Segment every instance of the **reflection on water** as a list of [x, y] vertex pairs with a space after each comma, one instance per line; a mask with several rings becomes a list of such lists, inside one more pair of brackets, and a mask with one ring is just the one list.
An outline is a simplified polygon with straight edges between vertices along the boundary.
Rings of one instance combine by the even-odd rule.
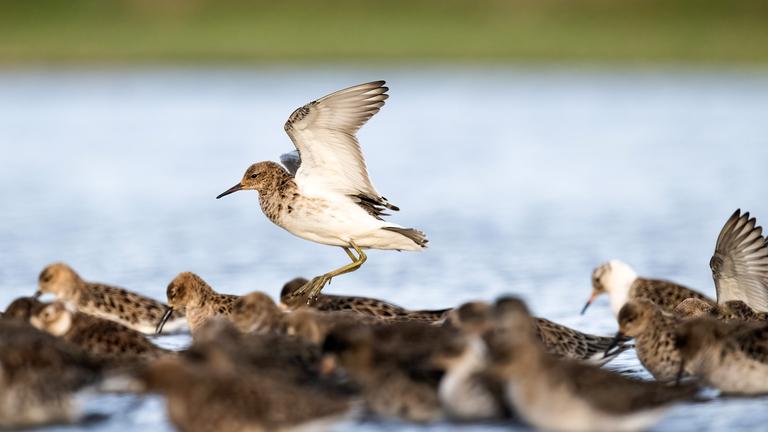
[[[430, 248], [421, 254], [372, 251], [362, 270], [336, 279], [327, 291], [379, 296], [413, 308], [445, 307], [473, 298], [490, 298], [509, 291], [526, 297], [536, 313], [583, 330], [608, 334], [616, 327], [604, 298], [583, 317], [577, 314], [588, 294], [591, 269], [601, 261], [617, 256], [634, 265], [641, 274], [672, 279], [714, 293], [707, 263], [719, 228], [737, 206], [753, 212], [764, 224], [768, 217], [768, 121], [768, 77], [750, 73], [665, 71], [651, 72], [508, 69], [443, 71], [438, 69], [390, 70], [213, 70], [160, 70], [36, 72], [0, 72], [0, 201], [0, 307], [17, 295], [33, 293], [38, 270], [51, 261], [65, 260], [87, 278], [113, 282], [163, 299], [166, 284], [180, 271], [196, 271], [221, 292], [241, 293], [258, 289], [277, 295], [282, 283], [298, 275], [313, 276], [346, 262], [342, 251], [296, 239], [268, 222], [259, 211], [256, 193], [246, 192], [218, 201], [213, 197], [236, 181], [251, 162], [275, 158], [292, 147], [281, 126], [291, 111], [302, 103], [344, 86], [381, 78], [388, 79], [391, 96], [386, 106], [359, 134], [375, 186], [403, 210], [391, 219], [423, 230], [430, 236]], [[765, 400], [737, 400], [676, 407], [658, 430], [753, 429], [766, 423]], [[105, 424], [109, 430], [168, 428], [159, 399], [114, 398], [88, 403], [119, 413]], [[640, 369], [633, 353], [628, 353], [614, 366], [621, 369]], [[366, 424], [366, 430], [385, 430], [393, 425]]]

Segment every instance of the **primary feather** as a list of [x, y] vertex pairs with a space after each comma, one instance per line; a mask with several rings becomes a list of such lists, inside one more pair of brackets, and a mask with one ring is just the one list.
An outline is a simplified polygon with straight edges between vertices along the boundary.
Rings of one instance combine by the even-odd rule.
[[756, 219], [750, 216], [749, 212], [742, 214], [740, 210], [736, 210], [726, 223], [720, 232], [710, 264], [717, 291], [717, 302], [722, 304], [728, 301], [737, 300], [742, 301], [757, 311], [768, 312], [768, 242], [762, 234], [762, 228], [756, 225]]
[[389, 203], [374, 187], [369, 178], [360, 145], [355, 134], [370, 118], [380, 110], [388, 96], [384, 81], [375, 81], [341, 90], [309, 103], [299, 108], [292, 113], [284, 127], [299, 153], [300, 163], [295, 173], [295, 181], [302, 193], [308, 196], [327, 196], [337, 194], [354, 200], [373, 216], [377, 217], [384, 216], [383, 209], [399, 210], [396, 206]]

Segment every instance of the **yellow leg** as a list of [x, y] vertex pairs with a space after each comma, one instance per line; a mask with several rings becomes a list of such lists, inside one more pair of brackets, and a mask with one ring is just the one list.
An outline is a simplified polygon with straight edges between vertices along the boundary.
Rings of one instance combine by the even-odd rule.
[[358, 269], [367, 259], [366, 254], [351, 240], [350, 245], [359, 256], [355, 256], [347, 247], [342, 247], [352, 261], [351, 263], [312, 279], [292, 294], [292, 298], [302, 297], [307, 296], [307, 304], [312, 304], [325, 286], [331, 281], [333, 277], [352, 272]]
[[347, 247], [343, 247], [343, 249], [351, 260], [354, 262], [358, 260], [358, 256], [357, 258]]
[[355, 250], [358, 254], [358, 257], [355, 257], [353, 253], [347, 248], [343, 248], [352, 261], [352, 263], [346, 265], [340, 268], [325, 274], [325, 276], [329, 277], [329, 283], [331, 278], [343, 274], [352, 272], [356, 270], [367, 260], [367, 256], [365, 254], [355, 243], [351, 241], [350, 244]]

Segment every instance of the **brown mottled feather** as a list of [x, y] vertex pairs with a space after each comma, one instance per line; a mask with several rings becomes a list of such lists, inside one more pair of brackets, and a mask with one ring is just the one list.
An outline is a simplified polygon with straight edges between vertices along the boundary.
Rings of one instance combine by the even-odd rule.
[[669, 313], [673, 313], [675, 308], [679, 303], [688, 298], [695, 298], [703, 300], [712, 304], [716, 304], [713, 300], [702, 294], [694, 290], [670, 281], [653, 279], [637, 278], [630, 289], [629, 298], [647, 300], [655, 304], [664, 311]]

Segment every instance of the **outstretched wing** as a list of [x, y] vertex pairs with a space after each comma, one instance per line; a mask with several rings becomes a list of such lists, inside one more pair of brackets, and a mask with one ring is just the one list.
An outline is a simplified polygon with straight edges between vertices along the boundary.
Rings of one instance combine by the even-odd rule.
[[360, 146], [355, 134], [370, 118], [380, 110], [388, 96], [384, 81], [377, 81], [344, 89], [302, 106], [293, 112], [284, 126], [300, 155], [300, 165], [295, 175], [296, 182], [303, 193], [310, 195], [336, 193], [349, 196], [375, 217], [384, 216], [383, 209], [399, 210], [376, 191], [369, 178]]
[[756, 218], [750, 218], [749, 212], [741, 214], [740, 210], [736, 210], [723, 227], [719, 235], [716, 245], [715, 252], [711, 259], [710, 264], [717, 292], [717, 301], [721, 304], [727, 301], [740, 300], [757, 311], [768, 311], [768, 242], [762, 234], [762, 228], [756, 225]]

